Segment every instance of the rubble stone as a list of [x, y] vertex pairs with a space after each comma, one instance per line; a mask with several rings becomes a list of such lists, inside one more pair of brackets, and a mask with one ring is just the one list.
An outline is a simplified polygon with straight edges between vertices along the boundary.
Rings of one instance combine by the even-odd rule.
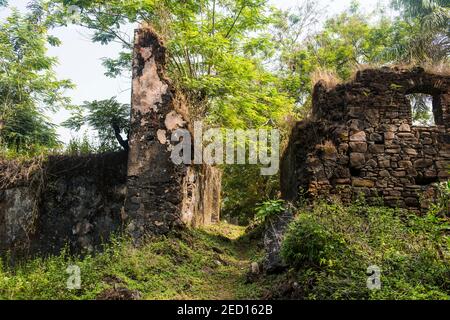
[[[358, 72], [354, 81], [329, 88], [325, 82], [319, 81], [314, 88], [312, 115], [311, 119], [297, 123], [292, 132], [290, 143], [282, 159], [281, 181], [283, 197], [289, 200], [295, 200], [298, 196], [298, 190], [314, 190], [309, 196], [329, 198], [336, 196], [347, 202], [357, 197], [361, 191], [369, 200], [379, 204], [377, 194], [383, 196], [386, 205], [407, 207], [413, 209], [426, 210], [436, 195], [437, 183], [447, 181], [450, 177], [447, 169], [450, 165], [450, 76], [428, 73], [420, 68], [411, 69], [387, 68], [371, 69]], [[434, 115], [436, 126], [414, 126], [412, 119], [412, 108], [406, 94], [427, 94], [433, 96]], [[337, 147], [337, 158], [342, 160], [330, 163], [311, 146], [320, 145], [325, 141], [332, 141]], [[306, 162], [308, 158], [315, 158], [315, 166], [313, 167]], [[349, 132], [349, 139], [335, 132]]]

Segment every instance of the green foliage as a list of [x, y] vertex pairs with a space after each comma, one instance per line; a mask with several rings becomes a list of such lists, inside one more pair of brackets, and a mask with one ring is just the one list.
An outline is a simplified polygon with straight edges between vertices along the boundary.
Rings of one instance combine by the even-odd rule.
[[260, 222], [264, 222], [271, 218], [280, 214], [284, 212], [285, 210], [285, 204], [284, 200], [269, 200], [259, 204], [259, 205], [256, 209], [256, 217], [255, 215], [256, 220]]
[[118, 141], [122, 147], [127, 148], [126, 142], [122, 139], [122, 134], [128, 135], [129, 129], [130, 106], [127, 104], [120, 104], [114, 96], [113, 98], [107, 100], [86, 102], [81, 106], [77, 107], [76, 110], [69, 119], [62, 124], [64, 126], [73, 130], [79, 131], [84, 125], [88, 125], [98, 133], [98, 138], [100, 142], [100, 149], [105, 150], [117, 150], [119, 146]]
[[[422, 217], [401, 210], [378, 207], [356, 206], [345, 207], [339, 204], [328, 204], [320, 203], [310, 210], [305, 208], [291, 225], [282, 246], [282, 255], [286, 262], [294, 268], [298, 284], [303, 298], [308, 299], [450, 299], [450, 257], [448, 231], [448, 221], [437, 218], [432, 214]], [[366, 269], [374, 264], [382, 269], [381, 278], [382, 286], [381, 290], [370, 291], [366, 285], [367, 278]]]
[[438, 197], [437, 201], [432, 204], [432, 212], [437, 215], [439, 215], [450, 216], [450, 179], [449, 181], [440, 183], [438, 186]]
[[[334, 72], [343, 80], [348, 80], [356, 68], [366, 64], [390, 62], [393, 58], [387, 57], [387, 52], [393, 45], [403, 41], [406, 26], [401, 23], [393, 22], [389, 18], [381, 16], [376, 22], [371, 23], [368, 15], [361, 13], [357, 7], [327, 20], [323, 28], [318, 31], [304, 30], [305, 16], [313, 20], [319, 14], [314, 7], [305, 12], [305, 8], [302, 12], [303, 16], [291, 17], [292, 23], [286, 26], [284, 22], [285, 16], [281, 15], [280, 20], [275, 26], [279, 33], [284, 34], [278, 38], [281, 48], [287, 48], [282, 50], [280, 58], [281, 64], [279, 74], [283, 81], [283, 89], [300, 104], [306, 107], [310, 106], [311, 90], [315, 80], [314, 73], [319, 70], [325, 70]], [[285, 31], [289, 29], [299, 29], [299, 31], [291, 35]], [[305, 38], [302, 42], [297, 41], [301, 36]], [[302, 30], [307, 34], [301, 34]]]
[[[0, 260], [0, 299], [48, 300], [92, 300], [105, 291], [116, 287], [140, 291], [142, 299], [154, 300], [165, 299], [258, 299], [264, 287], [246, 283], [245, 275], [251, 256], [242, 253], [244, 244], [238, 238], [242, 236], [245, 228], [222, 224], [209, 229], [192, 231], [151, 240], [139, 248], [135, 247], [130, 240], [117, 238], [104, 248], [103, 252], [94, 256], [90, 255], [83, 258], [71, 257], [65, 250], [61, 255], [42, 259], [37, 259], [15, 266], [13, 270]], [[69, 290], [66, 286], [69, 275], [65, 272], [69, 265], [77, 265], [81, 270], [81, 290]]]
[[223, 206], [222, 208], [223, 216], [238, 220], [239, 224], [247, 224], [252, 221], [255, 215], [255, 207], [262, 201], [266, 199], [276, 198], [279, 188], [279, 176], [262, 176], [259, 167], [248, 165], [245, 166], [237, 165], [224, 166], [224, 172], [222, 184], [223, 188], [222, 196], [223, 198]]
[[[376, 12], [376, 19], [371, 19], [371, 16], [361, 13], [357, 4], [346, 12], [328, 19], [319, 31], [314, 31], [307, 27], [314, 24], [319, 14], [315, 1], [307, 1], [308, 6], [300, 8], [299, 14], [289, 13], [280, 13], [275, 24], [275, 40], [279, 53], [280, 66], [277, 70], [282, 80], [282, 89], [298, 103], [301, 114], [310, 107], [310, 97], [312, 85], [315, 80], [314, 73], [318, 70], [325, 70], [333, 72], [342, 80], [346, 81], [351, 77], [355, 70], [366, 65], [380, 65], [392, 63], [447, 63], [450, 47], [448, 37], [448, 1], [397, 1], [395, 8], [402, 11], [402, 16], [394, 18], [385, 15], [381, 12]], [[427, 2], [431, 6], [423, 8]], [[433, 19], [436, 23], [426, 23]], [[416, 10], [421, 7], [421, 14]]]
[[[106, 45], [112, 42], [120, 42], [124, 48], [117, 58], [103, 60], [107, 75], [112, 77], [131, 72], [132, 35], [123, 33], [122, 25], [145, 21], [162, 36], [168, 49], [168, 74], [191, 100], [193, 118], [202, 118], [211, 124], [233, 128], [256, 128], [274, 126], [287, 132], [290, 128], [282, 127], [286, 117], [295, 109], [300, 117], [306, 114], [311, 103], [311, 92], [315, 71], [322, 69], [334, 71], [343, 80], [349, 79], [355, 68], [365, 64], [404, 61], [413, 35], [420, 34], [420, 24], [380, 15], [376, 21], [359, 11], [358, 5], [353, 4], [350, 10], [327, 20], [323, 27], [317, 31], [316, 27], [322, 11], [315, 0], [306, 1], [300, 7], [285, 11], [271, 9], [266, 0], [199, 0], [187, 1], [163, 0], [141, 1], [107, 1], [77, 0], [44, 2], [36, 0], [33, 7], [36, 14], [40, 14], [49, 26], [67, 25], [67, 13], [60, 9], [75, 5], [82, 7], [80, 24], [87, 27], [93, 31], [92, 41]], [[276, 196], [275, 179], [267, 179], [257, 174], [257, 169], [226, 167], [224, 186], [225, 211], [227, 215], [239, 216], [242, 222], [248, 221], [257, 203]], [[111, 121], [101, 121], [97, 127], [101, 141], [114, 148], [118, 145], [114, 142], [115, 132], [111, 128]], [[71, 120], [82, 120], [83, 116], [75, 115]], [[97, 107], [106, 108], [105, 104], [98, 103]], [[121, 127], [121, 136], [128, 131]], [[423, 118], [429, 114], [417, 113]]]
[[34, 153], [46, 148], [51, 149], [57, 148], [60, 144], [57, 137], [55, 127], [49, 120], [45, 114], [46, 111], [54, 111], [60, 107], [67, 107], [70, 101], [63, 94], [65, 89], [72, 88], [72, 84], [68, 81], [58, 81], [53, 69], [56, 63], [54, 58], [46, 56], [47, 32], [46, 28], [33, 20], [30, 16], [23, 16], [13, 9], [12, 14], [0, 26], [0, 143], [4, 153], [12, 149], [17, 153]]
[[393, 0], [392, 3], [395, 8], [401, 11], [402, 15], [400, 19], [405, 20], [405, 24], [409, 25], [410, 32], [406, 36], [407, 41], [393, 46], [393, 50], [397, 52], [398, 59], [408, 62], [418, 62], [429, 61], [433, 63], [440, 63], [438, 62], [448, 63], [448, 59], [450, 52], [450, 31], [448, 27], [450, 16], [450, 1], [446, 0], [432, 0], [428, 1], [414, 0]]
[[432, 123], [433, 110], [432, 103], [432, 97], [424, 94], [412, 94], [407, 96], [411, 103], [413, 112], [412, 114], [413, 124], [426, 125], [431, 125]]
[[113, 78], [117, 77], [122, 74], [126, 74], [129, 73], [132, 67], [132, 56], [130, 52], [120, 52], [119, 57], [115, 59], [113, 58], [104, 58], [103, 61], [103, 65], [106, 69], [107, 70], [105, 74], [107, 76]]
[[[312, 43], [309, 44], [309, 51], [317, 55], [317, 62], [322, 68], [335, 70], [340, 77], [345, 80], [350, 77], [354, 66], [365, 64], [377, 61], [385, 48], [390, 45], [392, 26], [388, 20], [383, 19], [379, 22], [373, 25], [368, 22], [368, 17], [360, 13], [345, 13], [327, 21], [324, 30], [316, 36]], [[334, 50], [329, 49], [334, 48]]]
[[[429, 0], [425, 1], [421, 0], [392, 0], [392, 5], [396, 8], [403, 11], [405, 17], [410, 19], [419, 18], [424, 18], [431, 15], [440, 13], [444, 13], [450, 6], [450, 1], [446, 0]], [[446, 21], [441, 21], [444, 23]]]
[[[116, 59], [105, 59], [103, 62], [109, 76], [113, 77], [130, 70], [132, 41], [131, 36], [123, 33], [120, 27], [129, 22], [146, 22], [162, 36], [168, 49], [168, 75], [188, 98], [192, 107], [191, 115], [194, 120], [200, 118], [211, 125], [232, 128], [249, 128], [278, 127], [284, 129], [285, 116], [291, 113], [294, 100], [279, 88], [283, 87], [280, 78], [270, 70], [270, 65], [266, 63], [274, 55], [274, 45], [270, 40], [268, 28], [274, 19], [267, 0], [208, 0], [180, 1], [176, 0], [132, 1], [56, 1], [36, 6], [35, 11], [47, 12], [46, 21], [53, 26], [65, 23], [60, 8], [61, 3], [66, 7], [74, 4], [82, 7], [81, 24], [94, 31], [92, 41], [103, 44], [120, 41], [124, 49]], [[224, 194], [227, 215], [240, 216], [243, 223], [253, 216], [255, 204], [264, 199], [275, 196], [273, 191], [274, 179], [261, 177], [257, 169], [226, 167]], [[110, 127], [106, 120], [95, 129], [100, 132]]]
[[[450, 299], [450, 271], [448, 225], [431, 214], [425, 217], [418, 217], [400, 210], [381, 208], [320, 204], [313, 208], [302, 210], [291, 226], [283, 244], [283, 255], [293, 268], [291, 272], [303, 299]], [[0, 299], [94, 299], [107, 290], [114, 288], [124, 288], [140, 291], [142, 299], [258, 299], [268, 292], [273, 292], [280, 276], [267, 276], [252, 283], [246, 282], [246, 273], [251, 260], [255, 261], [262, 257], [256, 241], [243, 236], [244, 228], [221, 223], [202, 230], [195, 230], [149, 240], [137, 249], [129, 240], [118, 238], [112, 240], [101, 253], [80, 258], [71, 256], [64, 251], [58, 256], [37, 259], [19, 264], [12, 269], [0, 260]], [[369, 291], [366, 286], [368, 276], [366, 273], [368, 266], [377, 265], [381, 268], [382, 289], [378, 291]], [[77, 265], [81, 270], [82, 290], [67, 290], [66, 285], [68, 277], [66, 270], [69, 265]]]
[[67, 154], [72, 156], [76, 156], [94, 154], [101, 150], [91, 141], [87, 135], [85, 133], [81, 139], [75, 138], [71, 139], [66, 147], [65, 152]]
[[263, 63], [270, 51], [271, 44], [261, 36], [271, 21], [270, 9], [267, 0], [198, 0], [194, 1], [162, 0], [126, 2], [118, 0], [117, 1], [55, 1], [51, 3], [35, 2], [35, 12], [46, 12], [46, 20], [49, 25], [58, 25], [64, 23], [60, 8], [62, 3], [66, 8], [71, 5], [82, 6], [81, 24], [95, 31], [91, 41], [106, 44], [114, 41], [122, 43], [124, 50], [117, 59], [105, 59], [104, 63], [110, 76], [116, 76], [123, 71], [130, 70], [132, 40], [130, 35], [123, 34], [120, 27], [126, 23], [145, 22], [152, 26], [166, 41], [169, 54], [168, 61], [168, 73], [178, 86], [192, 101], [194, 107], [193, 115], [207, 118], [211, 123], [235, 128], [256, 127], [264, 126], [269, 121], [277, 122], [292, 109], [292, 101], [283, 93], [275, 89], [280, 86], [279, 79], [266, 69]]
[[308, 266], [319, 268], [322, 266], [333, 266], [335, 262], [330, 258], [337, 249], [337, 254], [341, 254], [345, 250], [345, 246], [335, 235], [319, 224], [312, 220], [310, 216], [300, 216], [292, 226], [283, 243], [283, 256], [286, 262], [290, 265], [298, 268]]
[[32, 155], [51, 149], [57, 149], [61, 146], [56, 133], [56, 128], [47, 117], [41, 114], [38, 110], [34, 110], [28, 106], [20, 105], [8, 108], [7, 113], [4, 118], [4, 124], [2, 129], [0, 125], [0, 140], [2, 144], [2, 151], [7, 153], [12, 151], [18, 154], [22, 153]]

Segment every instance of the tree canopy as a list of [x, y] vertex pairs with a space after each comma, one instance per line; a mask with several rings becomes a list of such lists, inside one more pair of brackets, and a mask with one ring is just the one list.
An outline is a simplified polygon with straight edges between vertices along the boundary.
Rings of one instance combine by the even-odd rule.
[[[62, 93], [71, 86], [70, 82], [57, 80], [53, 70], [56, 60], [46, 55], [46, 45], [60, 45], [60, 40], [46, 33], [49, 29], [74, 23], [92, 30], [92, 41], [105, 45], [114, 42], [120, 43], [123, 49], [116, 58], [102, 60], [109, 77], [130, 73], [131, 63], [132, 35], [124, 32], [125, 27], [134, 23], [150, 24], [164, 39], [169, 53], [169, 76], [191, 101], [193, 114], [212, 123], [235, 128], [274, 126], [282, 127], [286, 116], [296, 113], [300, 118], [309, 110], [312, 85], [318, 71], [334, 72], [341, 80], [347, 80], [357, 68], [367, 64], [412, 63], [448, 63], [449, 37], [448, 21], [450, 4], [448, 0], [413, 1], [391, 0], [391, 7], [399, 13], [393, 17], [377, 10], [374, 18], [360, 12], [356, 1], [349, 10], [320, 23], [321, 9], [316, 0], [305, 0], [299, 7], [285, 11], [273, 8], [267, 0], [193, 0], [185, 1], [163, 0], [130, 1], [112, 0], [60, 0], [52, 1], [34, 0], [28, 5], [29, 13], [24, 17], [15, 11], [1, 26], [0, 34], [2, 70], [0, 88], [2, 92], [1, 100], [0, 136], [4, 145], [17, 150], [28, 149], [39, 145], [52, 148], [58, 145], [55, 129], [45, 114], [69, 103]], [[87, 102], [75, 110], [72, 118], [65, 124], [78, 131], [82, 123], [95, 126], [101, 143], [114, 149], [119, 145], [113, 141], [126, 135], [127, 114], [112, 100]], [[117, 117], [111, 117], [111, 106], [116, 107]], [[79, 16], [74, 17], [73, 6], [79, 7]], [[0, 5], [7, 6], [7, 1], [1, 1]]]
[[202, 117], [207, 116], [211, 121], [232, 127], [263, 126], [269, 123], [280, 121], [285, 114], [289, 113], [293, 103], [287, 95], [276, 89], [280, 86], [279, 78], [267, 69], [264, 63], [273, 50], [273, 46], [267, 33], [267, 27], [272, 21], [272, 11], [267, 0], [241, 0], [237, 1], [219, 0], [185, 1], [156, 0], [131, 2], [115, 1], [57, 1], [45, 4], [37, 1], [33, 10], [47, 13], [46, 23], [50, 25], [62, 23], [60, 5], [78, 5], [82, 7], [79, 24], [93, 30], [92, 41], [105, 44], [115, 41], [122, 43], [124, 50], [116, 59], [105, 59], [104, 64], [107, 69], [107, 75], [114, 77], [123, 72], [131, 71], [131, 36], [123, 33], [121, 28], [124, 24], [138, 22], [150, 24], [165, 40], [169, 54], [168, 61], [169, 75], [179, 86], [196, 107], [193, 113]]
[[58, 80], [53, 69], [56, 63], [56, 59], [46, 56], [48, 39], [47, 29], [42, 25], [37, 23], [29, 16], [24, 16], [13, 10], [12, 14], [0, 26], [0, 141], [3, 148], [9, 148], [17, 152], [33, 152], [42, 148], [56, 148], [59, 144], [54, 125], [45, 114], [46, 111], [55, 111], [59, 108], [68, 106], [71, 101], [64, 96], [64, 91], [73, 87], [69, 80]]
[[76, 110], [69, 119], [62, 124], [65, 127], [78, 131], [85, 125], [89, 126], [93, 129], [98, 132], [98, 137], [101, 144], [99, 150], [117, 150], [117, 141], [123, 149], [128, 150], [128, 141], [124, 140], [122, 136], [123, 134], [128, 136], [129, 132], [129, 124], [130, 106], [127, 104], [121, 104], [114, 97], [110, 99], [99, 101], [86, 102], [81, 106], [75, 107]]

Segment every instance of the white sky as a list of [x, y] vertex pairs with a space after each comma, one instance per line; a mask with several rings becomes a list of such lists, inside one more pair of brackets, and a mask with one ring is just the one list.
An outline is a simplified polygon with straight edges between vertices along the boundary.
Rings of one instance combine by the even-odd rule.
[[[62, 45], [58, 47], [50, 47], [48, 54], [58, 58], [59, 64], [56, 69], [57, 74], [60, 79], [71, 79], [77, 87], [66, 94], [72, 98], [74, 104], [80, 104], [85, 101], [108, 99], [113, 96], [117, 96], [118, 100], [123, 103], [129, 103], [131, 94], [129, 89], [131, 80], [126, 78], [110, 79], [103, 74], [105, 70], [101, 63], [101, 57], [115, 57], [120, 50], [120, 45], [112, 44], [104, 46], [90, 42], [88, 30], [75, 26], [55, 29], [50, 33], [61, 39]], [[349, 7], [353, 0], [318, 0], [324, 9], [322, 20], [343, 11]], [[302, 0], [270, 0], [274, 5], [284, 10], [302, 3]], [[360, 0], [361, 6], [365, 11], [372, 12], [380, 1], [386, 3], [386, 0]], [[62, 141], [67, 143], [72, 137], [80, 136], [81, 133], [76, 133], [59, 127], [58, 132]], [[57, 114], [51, 116], [54, 122], [58, 124], [67, 119], [70, 114], [66, 111], [62, 111]], [[29, 0], [10, 0], [9, 4], [23, 11]], [[0, 21], [8, 15], [9, 9], [0, 10]]]

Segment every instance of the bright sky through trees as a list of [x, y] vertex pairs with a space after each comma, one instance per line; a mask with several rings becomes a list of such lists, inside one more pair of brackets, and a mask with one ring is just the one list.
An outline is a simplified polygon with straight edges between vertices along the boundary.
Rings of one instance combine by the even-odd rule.
[[[59, 79], [71, 79], [77, 88], [68, 92], [74, 104], [81, 104], [85, 101], [108, 99], [115, 95], [120, 103], [130, 103], [130, 79], [125, 77], [114, 79], [109, 78], [104, 75], [105, 70], [101, 63], [101, 59], [105, 57], [115, 57], [121, 49], [120, 45], [112, 43], [104, 46], [92, 42], [89, 37], [90, 31], [78, 26], [72, 26], [65, 28], [58, 28], [50, 32], [62, 40], [62, 46], [49, 48], [49, 55], [57, 57], [59, 61], [59, 65], [56, 69]], [[348, 8], [353, 0], [319, 0], [324, 9], [323, 20]], [[271, 0], [274, 6], [283, 9], [287, 9], [301, 3], [303, 0]], [[382, 0], [365, 0], [360, 2], [362, 10], [369, 12], [374, 11], [379, 3], [387, 3]], [[69, 118], [69, 111], [62, 110], [52, 116], [54, 123], [59, 124]], [[70, 140], [74, 133], [64, 128], [58, 128], [58, 132], [62, 141], [66, 143]], [[14, 0], [9, 3], [20, 10], [24, 10], [29, 0]], [[0, 9], [0, 21], [9, 15], [9, 9]], [[129, 34], [132, 35], [133, 26], [130, 26]], [[79, 135], [84, 134], [80, 131]]]

